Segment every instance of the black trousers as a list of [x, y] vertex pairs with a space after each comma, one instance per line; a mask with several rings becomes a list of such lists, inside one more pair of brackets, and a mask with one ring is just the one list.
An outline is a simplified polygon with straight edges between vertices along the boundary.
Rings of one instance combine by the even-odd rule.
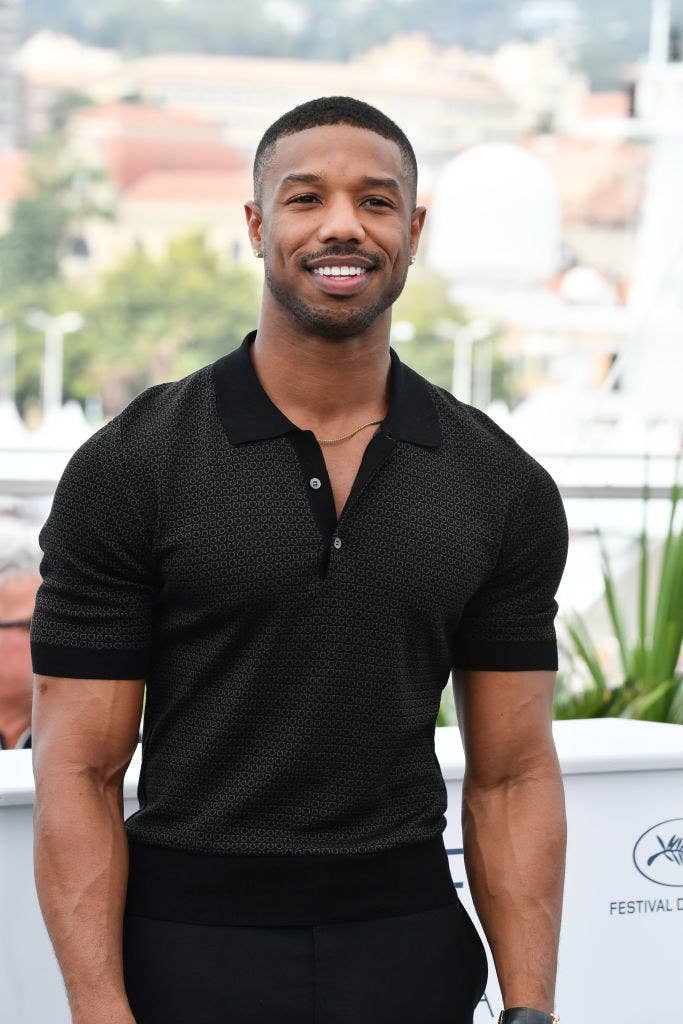
[[489, 972], [484, 947], [467, 912], [459, 900], [438, 907], [405, 915], [309, 926], [202, 925], [125, 915], [123, 943], [125, 986], [137, 1024], [472, 1024], [474, 1010], [484, 992]]
[[484, 945], [454, 886], [442, 835], [428, 841], [371, 854], [264, 856], [207, 855], [129, 842], [129, 875], [123, 926], [124, 980], [131, 1008], [138, 1024], [472, 1024], [474, 1010], [485, 990], [489, 970]]

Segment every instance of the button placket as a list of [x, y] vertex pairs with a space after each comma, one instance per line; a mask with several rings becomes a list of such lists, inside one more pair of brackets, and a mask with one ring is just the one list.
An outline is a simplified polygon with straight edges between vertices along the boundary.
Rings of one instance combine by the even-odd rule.
[[355, 479], [341, 515], [337, 517], [331, 485], [321, 448], [312, 431], [298, 431], [291, 432], [290, 439], [295, 449], [304, 473], [304, 479], [311, 510], [325, 543], [319, 567], [320, 578], [325, 579], [335, 561], [335, 552], [342, 550], [342, 539], [340, 534], [345, 529], [351, 512], [370, 480], [396, 447], [396, 440], [393, 434], [377, 432], [370, 441], [365, 451]]
[[343, 523], [345, 524], [352, 511], [369, 482], [396, 447], [396, 442], [393, 435], [378, 433], [373, 436], [366, 449], [350, 493], [335, 527], [335, 536]]

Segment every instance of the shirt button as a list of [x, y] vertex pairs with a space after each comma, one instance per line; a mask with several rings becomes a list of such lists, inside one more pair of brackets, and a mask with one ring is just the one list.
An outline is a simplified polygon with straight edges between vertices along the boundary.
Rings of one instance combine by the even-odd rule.
[[341, 538], [337, 536], [336, 535], [333, 539], [333, 544], [336, 549], [340, 548], [342, 544]]
[[316, 489], [320, 488], [321, 484], [320, 478], [314, 477], [312, 478], [311, 478], [309, 482], [311, 487], [315, 489]]

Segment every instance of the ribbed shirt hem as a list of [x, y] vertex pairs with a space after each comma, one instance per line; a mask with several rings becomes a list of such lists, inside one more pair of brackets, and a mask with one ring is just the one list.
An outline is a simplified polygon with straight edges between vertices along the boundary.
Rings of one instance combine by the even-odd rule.
[[498, 641], [484, 640], [476, 638], [467, 638], [461, 641], [453, 657], [453, 667], [480, 670], [514, 671], [519, 670], [545, 670], [558, 671], [558, 652], [556, 639], [509, 641], [504, 640]]
[[100, 648], [96, 649], [61, 646], [39, 641], [30, 641], [30, 648], [33, 673], [60, 677], [106, 679], [144, 679], [148, 673], [151, 654], [149, 648], [131, 649]]
[[126, 915], [210, 925], [310, 925], [400, 915], [438, 907], [458, 900], [442, 835], [426, 841], [372, 854], [238, 855], [210, 855], [138, 843], [129, 838], [129, 872], [125, 911]]

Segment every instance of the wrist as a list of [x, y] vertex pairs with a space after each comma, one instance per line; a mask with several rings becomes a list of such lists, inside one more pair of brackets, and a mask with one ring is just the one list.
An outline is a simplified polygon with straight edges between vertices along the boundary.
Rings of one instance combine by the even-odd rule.
[[497, 1024], [559, 1024], [560, 1017], [554, 1013], [550, 1013], [527, 1007], [522, 1007], [518, 1006], [505, 1009], [500, 1012]]

